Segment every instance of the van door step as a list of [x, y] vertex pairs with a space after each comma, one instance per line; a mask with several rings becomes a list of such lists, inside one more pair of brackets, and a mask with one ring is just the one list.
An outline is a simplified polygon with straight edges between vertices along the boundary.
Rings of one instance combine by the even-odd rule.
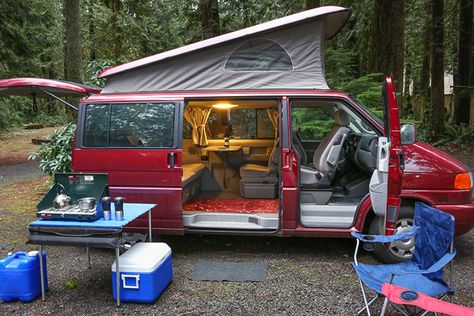
[[193, 214], [183, 214], [183, 226], [190, 228], [204, 228], [227, 229], [265, 230], [274, 229], [275, 231], [278, 227], [278, 214], [246, 214], [212, 213], [195, 213]]
[[307, 203], [309, 204], [300, 204], [300, 208], [301, 222], [304, 226], [309, 227], [334, 228], [347, 228], [352, 226], [355, 214], [357, 209], [357, 205], [339, 205], [335, 204], [323, 205], [317, 205]]

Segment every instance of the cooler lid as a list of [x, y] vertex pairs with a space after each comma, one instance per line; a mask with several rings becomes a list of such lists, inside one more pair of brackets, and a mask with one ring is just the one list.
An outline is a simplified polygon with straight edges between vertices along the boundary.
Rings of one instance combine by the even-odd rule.
[[[126, 272], [149, 273], [153, 272], [167, 257], [171, 255], [171, 248], [165, 243], [157, 243], [143, 242], [134, 245], [134, 246], [119, 257], [120, 272]], [[112, 272], [116, 272], [116, 261], [112, 265]]]

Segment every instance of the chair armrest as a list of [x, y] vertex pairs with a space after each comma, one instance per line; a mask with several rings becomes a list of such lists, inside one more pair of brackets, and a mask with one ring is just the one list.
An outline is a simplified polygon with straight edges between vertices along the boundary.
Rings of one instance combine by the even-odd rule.
[[385, 283], [382, 286], [382, 294], [392, 302], [401, 305], [410, 305], [417, 306], [422, 309], [436, 313], [441, 313], [449, 315], [474, 315], [474, 308], [458, 305], [435, 298], [419, 292], [412, 291], [408, 289], [391, 284]]
[[400, 234], [392, 235], [388, 236], [384, 235], [367, 235], [355, 232], [351, 232], [352, 236], [360, 240], [360, 241], [372, 243], [386, 243], [401, 240], [406, 240], [414, 236], [415, 232], [415, 228], [411, 230]]
[[417, 274], [425, 274], [432, 273], [436, 272], [440, 270], [450, 262], [456, 255], [456, 251], [452, 251], [454, 252], [448, 253], [446, 254], [435, 263], [429, 268], [425, 270], [393, 270], [392, 273], [396, 275]]

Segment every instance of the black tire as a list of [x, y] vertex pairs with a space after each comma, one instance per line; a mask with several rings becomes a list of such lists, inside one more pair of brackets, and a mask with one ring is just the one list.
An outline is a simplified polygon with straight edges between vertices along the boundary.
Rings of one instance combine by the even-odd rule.
[[[399, 241], [388, 244], [374, 244], [374, 249], [373, 251], [376, 257], [381, 261], [385, 263], [398, 263], [410, 260], [414, 251], [415, 242], [413, 237], [411, 239], [404, 241]], [[400, 210], [399, 217], [395, 234], [400, 233], [408, 229], [410, 229], [413, 224], [414, 208], [411, 206], [402, 206]], [[376, 216], [372, 221], [369, 230], [369, 234], [378, 235], [383, 235], [383, 217]]]

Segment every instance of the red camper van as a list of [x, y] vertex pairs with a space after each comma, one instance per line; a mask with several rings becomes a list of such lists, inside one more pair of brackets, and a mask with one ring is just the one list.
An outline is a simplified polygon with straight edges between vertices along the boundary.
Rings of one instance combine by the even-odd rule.
[[[179, 234], [192, 233], [346, 237], [353, 231], [393, 234], [403, 232], [411, 226], [415, 202], [422, 201], [456, 216], [456, 234], [466, 233], [474, 227], [472, 173], [462, 163], [427, 144], [416, 141], [414, 125], [400, 125], [394, 87], [390, 77], [386, 78], [383, 94], [384, 120], [380, 119], [347, 93], [330, 90], [324, 76], [324, 40], [333, 37], [348, 19], [349, 10], [339, 7], [321, 7], [206, 40], [106, 70], [99, 77], [108, 79], [103, 90], [82, 100], [79, 108], [78, 125], [72, 156], [72, 167], [75, 172], [104, 172], [108, 174], [111, 195], [125, 197], [128, 201], [154, 203], [158, 205], [153, 211], [153, 229], [159, 234]], [[412, 240], [373, 249], [383, 261], [398, 261], [411, 256], [414, 245]], [[134, 222], [134, 230], [146, 225], [146, 218]]]

